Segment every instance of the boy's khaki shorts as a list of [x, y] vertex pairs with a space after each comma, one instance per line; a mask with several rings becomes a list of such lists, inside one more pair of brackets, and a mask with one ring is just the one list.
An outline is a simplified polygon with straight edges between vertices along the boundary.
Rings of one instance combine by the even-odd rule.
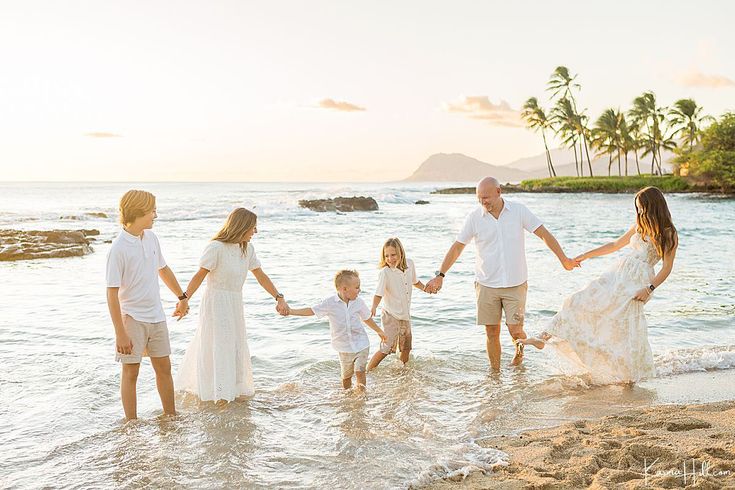
[[505, 314], [506, 325], [523, 325], [524, 321], [526, 299], [527, 295], [527, 282], [514, 287], [500, 288], [490, 288], [475, 282], [477, 305], [477, 325], [499, 325], [501, 322], [503, 310]]
[[354, 375], [355, 371], [364, 373], [366, 370], [369, 352], [369, 346], [358, 352], [339, 352], [342, 379], [346, 379], [350, 378]]
[[383, 310], [381, 317], [382, 328], [387, 338], [385, 343], [381, 342], [380, 348], [380, 352], [387, 355], [396, 352], [397, 347], [402, 352], [411, 350], [412, 344], [411, 322], [407, 320], [401, 320], [391, 315]]
[[132, 354], [121, 354], [116, 351], [116, 360], [124, 364], [133, 364], [140, 363], [143, 356], [156, 358], [169, 356], [171, 352], [169, 337], [166, 321], [155, 323], [151, 323], [141, 322], [128, 315], [124, 315], [123, 320], [125, 329], [133, 344]]

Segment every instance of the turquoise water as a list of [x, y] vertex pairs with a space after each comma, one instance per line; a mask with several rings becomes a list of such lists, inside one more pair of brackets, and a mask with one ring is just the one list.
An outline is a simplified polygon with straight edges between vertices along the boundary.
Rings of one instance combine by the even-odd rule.
[[[377, 259], [384, 239], [400, 236], [423, 281], [430, 278], [475, 202], [472, 195], [429, 195], [438, 185], [390, 184], [153, 184], [0, 184], [0, 227], [26, 230], [96, 228], [102, 232], [91, 256], [0, 264], [0, 444], [1, 486], [28, 488], [43, 486], [208, 487], [239, 486], [400, 488], [424, 483], [448, 474], [489, 467], [505, 456], [475, 444], [479, 438], [545, 424], [562, 416], [553, 407], [586, 403], [598, 390], [557, 374], [552, 361], [539, 353], [529, 353], [524, 368], [507, 368], [512, 352], [510, 337], [503, 331], [503, 371], [498, 377], [489, 373], [483, 331], [474, 325], [473, 246], [468, 247], [435, 297], [416, 291], [412, 308], [414, 339], [413, 359], [406, 369], [391, 357], [369, 376], [366, 396], [341, 390], [338, 359], [330, 347], [327, 323], [311, 318], [283, 318], [275, 315], [273, 301], [250, 276], [245, 286], [245, 308], [257, 393], [253, 399], [220, 407], [179, 396], [179, 418], [159, 420], [160, 408], [151, 367], [144, 362], [138, 386], [139, 422], [123, 424], [118, 392], [119, 366], [114, 361], [114, 339], [104, 297], [104, 256], [118, 228], [114, 212], [121, 193], [134, 186], [156, 193], [159, 218], [154, 226], [167, 261], [183, 284], [196, 270], [199, 254], [233, 207], [246, 205], [259, 215], [258, 231], [253, 241], [264, 268], [293, 307], [310, 306], [331, 293], [333, 272], [346, 266], [360, 271], [364, 298], [368, 303], [377, 280]], [[674, 272], [646, 306], [650, 338], [660, 376], [671, 379], [704, 369], [727, 370], [735, 367], [735, 264], [733, 260], [735, 200], [683, 194], [667, 196], [681, 240]], [[525, 203], [556, 236], [570, 257], [622, 234], [634, 221], [633, 195], [574, 195], [516, 194], [507, 198]], [[572, 272], [565, 272], [539, 239], [528, 234], [526, 244], [529, 269], [527, 331], [538, 331], [567, 296], [613, 263], [615, 256], [597, 259]], [[298, 208], [298, 199], [369, 194], [377, 199], [380, 212], [322, 215]], [[198, 297], [193, 298], [191, 315], [181, 322], [169, 321], [175, 371], [196, 328]], [[657, 402], [645, 383], [631, 392], [606, 389], [604, 403], [622, 407]], [[163, 288], [165, 310], [171, 314], [176, 299]], [[89, 218], [84, 212], [107, 212], [109, 219]], [[431, 201], [428, 206], [413, 205], [418, 198]], [[373, 353], [379, 343], [371, 332]]]

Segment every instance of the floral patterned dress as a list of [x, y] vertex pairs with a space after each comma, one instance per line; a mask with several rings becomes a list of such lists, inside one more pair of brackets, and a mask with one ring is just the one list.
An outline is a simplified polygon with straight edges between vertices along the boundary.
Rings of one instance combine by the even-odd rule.
[[650, 284], [654, 276], [654, 266], [660, 259], [654, 245], [636, 233], [632, 236], [626, 253], [617, 264], [579, 291], [566, 298], [559, 312], [554, 316], [545, 330], [552, 336], [546, 344], [573, 367], [590, 374], [593, 382], [601, 384], [638, 381], [656, 375], [651, 348], [648, 341], [647, 324], [644, 312], [644, 303], [633, 299], [636, 292]]

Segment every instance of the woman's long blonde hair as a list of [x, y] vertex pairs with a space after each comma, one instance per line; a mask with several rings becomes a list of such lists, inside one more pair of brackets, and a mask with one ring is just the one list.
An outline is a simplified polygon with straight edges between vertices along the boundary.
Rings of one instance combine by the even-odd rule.
[[257, 225], [257, 215], [254, 213], [244, 208], [236, 208], [229, 214], [223, 227], [212, 239], [218, 241], [226, 243], [236, 243], [240, 245], [243, 255], [247, 253], [247, 243], [244, 242], [245, 235]]
[[389, 238], [384, 244], [381, 250], [381, 255], [379, 263], [379, 268], [387, 267], [387, 263], [385, 257], [385, 251], [386, 247], [394, 247], [398, 251], [399, 255], [399, 260], [397, 268], [404, 272], [407, 268], [407, 263], [405, 251], [400, 240], [397, 238]]
[[668, 207], [662, 191], [658, 187], [649, 186], [639, 191], [636, 195], [635, 203], [637, 212], [636, 220], [637, 231], [645, 240], [652, 239], [659, 256], [663, 257], [675, 247], [677, 242], [677, 233], [672, 221]]

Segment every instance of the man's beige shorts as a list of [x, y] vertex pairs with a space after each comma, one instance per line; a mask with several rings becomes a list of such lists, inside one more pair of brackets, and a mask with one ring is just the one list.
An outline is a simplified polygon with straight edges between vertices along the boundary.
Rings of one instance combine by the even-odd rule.
[[128, 315], [124, 315], [123, 321], [125, 329], [133, 344], [132, 354], [121, 354], [116, 352], [116, 360], [126, 364], [133, 364], [140, 363], [143, 356], [156, 358], [169, 356], [171, 352], [170, 346], [169, 335], [166, 322], [151, 323], [141, 322]]
[[350, 378], [354, 375], [355, 371], [364, 373], [366, 370], [369, 352], [369, 347], [366, 348], [358, 352], [339, 352], [342, 379], [346, 379]]
[[396, 352], [397, 347], [402, 353], [411, 350], [412, 344], [411, 322], [407, 320], [401, 320], [391, 315], [383, 310], [381, 317], [382, 328], [387, 338], [387, 342], [381, 342], [380, 349], [382, 353], [387, 355]]
[[524, 321], [525, 308], [527, 293], [527, 282], [514, 287], [500, 288], [491, 288], [475, 283], [477, 303], [477, 325], [500, 325], [503, 311], [505, 312], [506, 325], [522, 325]]

